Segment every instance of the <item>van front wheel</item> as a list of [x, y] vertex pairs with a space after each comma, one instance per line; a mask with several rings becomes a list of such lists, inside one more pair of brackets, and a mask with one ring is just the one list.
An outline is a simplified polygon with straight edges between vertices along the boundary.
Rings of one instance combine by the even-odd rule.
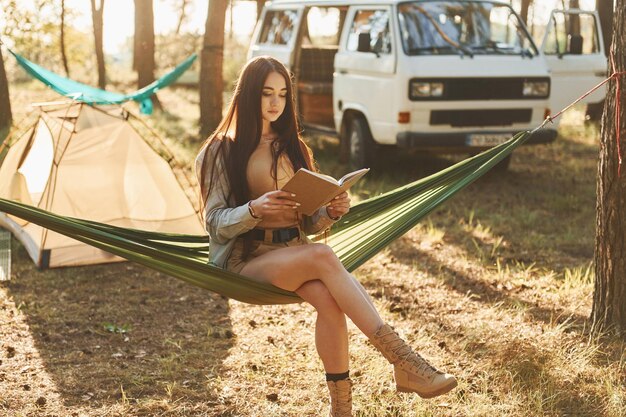
[[350, 157], [349, 162], [352, 169], [358, 169], [372, 166], [374, 162], [374, 157], [376, 150], [376, 144], [373, 139], [366, 121], [361, 118], [356, 117], [351, 121], [348, 134], [350, 153]]

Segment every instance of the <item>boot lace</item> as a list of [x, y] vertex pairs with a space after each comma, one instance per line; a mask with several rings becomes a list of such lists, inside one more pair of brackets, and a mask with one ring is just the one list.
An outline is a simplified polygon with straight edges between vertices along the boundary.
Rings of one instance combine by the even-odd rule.
[[[439, 371], [429, 363], [420, 355], [412, 350], [394, 331], [393, 334], [385, 335], [381, 340], [383, 344], [387, 345], [390, 350], [401, 360], [412, 367], [418, 374], [427, 377], [431, 376]], [[392, 336], [388, 338], [385, 336]]]
[[403, 357], [406, 362], [413, 366], [420, 375], [427, 377], [429, 377], [439, 372], [438, 370], [425, 360], [422, 356], [408, 348], [409, 352]]
[[346, 386], [342, 386], [338, 384], [333, 384], [332, 389], [333, 392], [331, 396], [332, 401], [331, 406], [332, 411], [331, 414], [332, 417], [352, 417], [352, 399], [351, 384], [347, 384]]

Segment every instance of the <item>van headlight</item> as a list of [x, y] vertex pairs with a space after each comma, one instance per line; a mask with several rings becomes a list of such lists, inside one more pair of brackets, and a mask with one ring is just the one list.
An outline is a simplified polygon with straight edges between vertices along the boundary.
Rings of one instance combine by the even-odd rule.
[[411, 80], [409, 88], [409, 98], [413, 100], [419, 99], [432, 98], [442, 97], [444, 92], [444, 83], [440, 81], [423, 81]]
[[532, 81], [526, 80], [523, 84], [523, 97], [532, 97], [545, 98], [549, 96], [550, 88], [550, 84], [548, 80]]

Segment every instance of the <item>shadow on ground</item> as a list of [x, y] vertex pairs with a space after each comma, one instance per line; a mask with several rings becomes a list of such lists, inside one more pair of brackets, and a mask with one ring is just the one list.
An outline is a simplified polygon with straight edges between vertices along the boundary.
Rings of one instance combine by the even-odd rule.
[[[594, 376], [584, 371], [565, 375], [560, 362], [563, 358], [553, 346], [543, 346], [544, 340], [559, 344], [563, 352], [579, 348], [588, 337], [588, 318], [580, 313], [565, 312], [561, 307], [552, 308], [526, 299], [518, 292], [519, 288], [503, 289], [444, 263], [427, 251], [416, 249], [413, 243], [403, 238], [389, 248], [388, 252], [394, 263], [410, 265], [418, 264], [433, 276], [439, 277], [443, 289], [457, 293], [459, 297], [441, 300], [434, 295], [439, 292], [439, 285], [417, 285], [413, 283], [380, 286], [380, 282], [364, 282], [374, 298], [386, 298], [388, 311], [410, 321], [420, 323], [419, 327], [433, 338], [439, 348], [446, 350], [457, 360], [447, 368], [462, 380], [462, 386], [454, 393], [460, 401], [469, 401], [473, 397], [465, 394], [489, 395], [496, 404], [512, 396], [531, 403], [541, 415], [578, 416], [597, 416], [602, 414], [607, 401], [605, 394], [592, 385]], [[476, 321], [459, 315], [472, 315], [479, 310], [492, 308], [505, 312], [523, 311], [530, 328], [537, 329], [537, 334], [529, 334], [527, 329], [517, 329], [512, 321], [512, 327], [477, 326]], [[612, 354], [596, 358], [598, 370], [619, 362], [619, 355], [615, 355], [614, 343], [609, 340], [603, 347]], [[565, 324], [562, 336], [565, 340], [542, 337], [543, 329], [551, 329], [560, 324]], [[474, 306], [466, 311], [454, 302], [460, 298], [470, 297]]]
[[[234, 341], [227, 300], [218, 295], [128, 262], [111, 264], [40, 271], [35, 268], [22, 246], [13, 240], [13, 279], [3, 284], [16, 305], [26, 317], [30, 332], [46, 371], [53, 380], [65, 407], [107, 408], [120, 402], [133, 408], [133, 404], [168, 401], [199, 405], [213, 402], [219, 407], [216, 391], [212, 385], [215, 377], [221, 373], [222, 363]], [[228, 404], [221, 404], [222, 409], [228, 409]]]

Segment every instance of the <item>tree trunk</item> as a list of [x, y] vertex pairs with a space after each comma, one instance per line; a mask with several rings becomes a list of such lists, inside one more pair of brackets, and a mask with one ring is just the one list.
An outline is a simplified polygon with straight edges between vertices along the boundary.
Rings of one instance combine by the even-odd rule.
[[106, 71], [103, 48], [103, 12], [105, 0], [100, 0], [99, 8], [96, 7], [96, 0], [91, 0], [91, 6], [94, 35], [95, 48], [98, 72], [98, 85], [100, 89], [105, 89], [106, 83]]
[[[4, 131], [10, 127], [12, 119], [12, 114], [9, 95], [8, 82], [4, 66], [4, 64], [1, 47], [0, 50], [0, 134]], [[0, 143], [4, 138], [4, 134], [0, 139]]]
[[[579, 15], [575, 14], [570, 15], [569, 34], [573, 34], [580, 35], [580, 20]], [[580, 8], [579, 1], [580, 0], [570, 0], [569, 4], [569, 8], [572, 9], [576, 9]]]
[[[595, 242], [595, 283], [593, 304], [591, 317], [596, 330], [612, 329], [626, 339], [626, 161], [621, 165], [621, 175], [618, 175], [618, 146], [616, 128], [621, 132], [621, 158], [626, 159], [626, 76], [621, 76], [619, 98], [616, 91], [617, 80], [613, 79], [609, 83], [602, 122], [597, 185], [596, 237]], [[626, 31], [616, 30], [613, 34], [612, 52], [617, 72], [626, 71]], [[613, 28], [623, 28], [626, 23], [626, 0], [617, 0], [613, 24]], [[619, 114], [619, 126], [616, 126], [615, 109], [618, 102], [622, 105]]]
[[613, 10], [614, 0], [596, 0], [596, 8], [599, 14], [603, 37], [605, 53], [608, 57], [610, 49], [613, 32]]
[[212, 132], [220, 122], [222, 115], [223, 76], [222, 72], [225, 22], [225, 17], [227, 5], [227, 0], [210, 0], [201, 55], [200, 82], [200, 135], [205, 136]]
[[262, 10], [266, 0], [256, 0], [257, 12], [257, 21], [260, 19]]
[[[138, 76], [138, 88], [140, 89], [155, 81], [155, 46], [154, 25], [153, 0], [134, 0], [135, 4], [135, 39], [134, 43], [135, 47], [135, 65]], [[155, 93], [152, 97], [152, 101], [155, 108], [162, 108]]]
[[521, 4], [520, 15], [525, 24], [528, 24], [528, 16], [529, 8], [532, 2], [532, 0], [522, 0]]
[[177, 25], [175, 32], [176, 35], [179, 35], [182, 25], [186, 19], [186, 8], [191, 0], [182, 0], [181, 5], [180, 13]]
[[69, 79], [70, 75], [65, 44], [65, 0], [61, 0], [60, 26], [60, 45], [62, 61], [66, 75]]
[[234, 18], [233, 14], [234, 4], [234, 0], [229, 0], [229, 39], [233, 40], [234, 33], [233, 28]]

